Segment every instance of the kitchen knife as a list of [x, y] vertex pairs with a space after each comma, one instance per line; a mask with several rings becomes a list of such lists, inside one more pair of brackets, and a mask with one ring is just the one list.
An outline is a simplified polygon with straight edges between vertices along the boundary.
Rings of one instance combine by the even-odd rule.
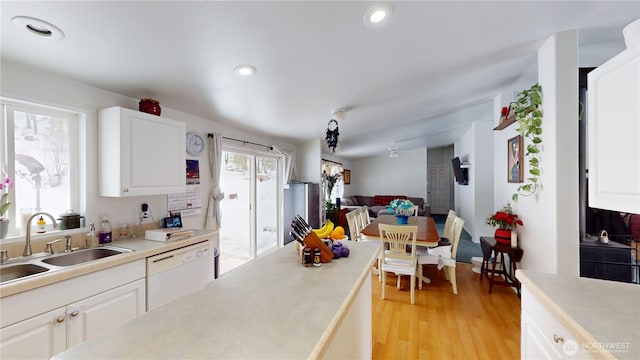
[[302, 225], [307, 229], [308, 233], [309, 233], [313, 232], [313, 228], [301, 217], [299, 219]]
[[295, 217], [294, 220], [299, 227], [301, 231], [300, 234], [305, 236], [305, 237], [311, 233], [312, 232], [312, 228], [307, 224], [305, 220], [298, 216], [299, 217]]
[[291, 228], [295, 230], [298, 233], [296, 234], [302, 235], [306, 233], [305, 228], [300, 225], [295, 219], [292, 219], [291, 224]]
[[304, 245], [304, 242], [302, 237], [298, 234], [292, 230], [292, 231], [289, 232], [290, 237], [294, 240], [298, 242], [303, 245]]

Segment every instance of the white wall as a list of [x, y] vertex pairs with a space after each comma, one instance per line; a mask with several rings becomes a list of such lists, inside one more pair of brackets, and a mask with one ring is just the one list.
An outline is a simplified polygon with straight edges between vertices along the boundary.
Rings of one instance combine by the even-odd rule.
[[296, 145], [296, 166], [298, 173], [298, 180], [304, 182], [321, 183], [321, 139], [315, 139]]
[[494, 172], [493, 133], [493, 127], [492, 116], [486, 121], [478, 121], [474, 122], [475, 142], [474, 152], [470, 170], [473, 170], [471, 179], [475, 188], [475, 203], [470, 233], [474, 242], [479, 242], [480, 236], [492, 236], [494, 231], [486, 232], [487, 226], [485, 222], [487, 217], [493, 212], [494, 176]]
[[[524, 226], [518, 228], [519, 242], [524, 252], [520, 268], [548, 273], [557, 273], [577, 276], [579, 271], [578, 262], [578, 245], [579, 235], [578, 212], [578, 140], [577, 105], [578, 101], [577, 54], [577, 35], [575, 31], [568, 31], [551, 36], [538, 51], [538, 78], [543, 91], [543, 150], [539, 156], [541, 164], [540, 189], [532, 196], [519, 198], [518, 202], [513, 204], [514, 210], [524, 222]], [[517, 123], [500, 132], [495, 132], [495, 203], [496, 209], [510, 200], [518, 184], [508, 184], [506, 180], [506, 140], [516, 134]], [[525, 156], [525, 178], [528, 171], [528, 163]]]
[[[460, 185], [454, 182], [454, 195], [455, 201], [454, 209], [457, 215], [465, 220], [465, 228], [473, 237], [472, 230], [475, 202], [476, 183], [473, 178], [475, 171], [475, 167], [473, 163], [469, 169], [469, 185]], [[454, 147], [454, 157], [459, 157], [463, 163], [467, 163], [471, 162], [475, 145], [474, 129], [471, 126], [462, 137], [455, 142]]]
[[427, 198], [427, 152], [426, 147], [414, 150], [398, 152], [399, 156], [395, 158], [389, 158], [387, 154], [352, 161], [351, 186], [346, 195], [407, 195], [405, 196]]
[[[165, 216], [167, 208], [167, 195], [121, 198], [107, 198], [98, 196], [98, 152], [97, 113], [98, 109], [114, 106], [121, 106], [132, 109], [137, 109], [139, 100], [127, 97], [19, 64], [7, 61], [2, 61], [0, 72], [1, 83], [0, 96], [86, 113], [86, 130], [79, 136], [86, 137], [87, 149], [81, 152], [81, 164], [86, 167], [86, 175], [81, 181], [86, 180], [86, 196], [80, 209], [76, 209], [86, 216], [87, 224], [91, 222], [99, 224], [101, 214], [107, 214], [114, 225], [134, 221], [136, 211], [144, 201], [150, 205], [154, 219], [158, 220]], [[283, 149], [293, 149], [294, 145], [277, 141], [228, 126], [212, 120], [202, 118], [168, 108], [162, 106], [162, 116], [186, 122], [188, 131], [197, 131], [204, 135], [209, 132], [220, 132], [225, 136], [268, 145], [274, 144]], [[208, 166], [208, 156], [205, 154], [197, 158], [200, 162], [201, 185], [200, 189], [203, 209], [201, 215], [184, 217], [184, 226], [191, 228], [203, 228], [204, 219], [210, 181]]]
[[455, 210], [458, 216], [465, 220], [465, 228], [475, 242], [479, 242], [479, 237], [485, 235], [491, 235], [486, 233], [485, 219], [492, 213], [493, 203], [494, 165], [493, 142], [493, 102], [488, 102], [478, 109], [476, 117], [479, 121], [474, 121], [470, 129], [459, 139], [454, 143], [454, 155], [459, 157], [463, 163], [469, 163], [469, 186], [454, 184], [455, 198]]

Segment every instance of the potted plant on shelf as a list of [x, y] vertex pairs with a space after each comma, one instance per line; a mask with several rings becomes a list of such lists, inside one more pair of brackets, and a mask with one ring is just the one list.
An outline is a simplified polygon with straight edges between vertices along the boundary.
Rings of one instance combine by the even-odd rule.
[[414, 208], [414, 204], [410, 200], [404, 199], [393, 199], [389, 204], [386, 211], [394, 213], [398, 221], [398, 224], [407, 224], [409, 216], [413, 215], [415, 211]]
[[542, 124], [543, 115], [542, 110], [542, 87], [537, 83], [519, 93], [515, 108], [516, 120], [519, 125], [517, 132], [527, 139], [526, 152], [524, 155], [528, 160], [529, 165], [528, 174], [525, 178], [525, 183], [519, 186], [517, 190], [512, 196], [512, 201], [517, 202], [520, 196], [528, 196], [534, 194], [540, 186], [539, 178], [541, 174], [540, 167], [540, 153], [542, 150], [542, 135], [543, 131]]
[[486, 221], [487, 224], [491, 226], [497, 227], [494, 236], [497, 242], [505, 244], [511, 243], [511, 232], [519, 225], [523, 226], [523, 222], [519, 219], [517, 215], [512, 213], [512, 209], [510, 203], [507, 203], [502, 209], [489, 217]]
[[8, 195], [9, 188], [13, 187], [13, 183], [10, 178], [7, 177], [0, 185], [0, 193], [2, 194], [0, 198], [0, 239], [6, 238], [9, 226], [9, 219], [5, 217], [5, 214], [11, 204], [8, 200]]

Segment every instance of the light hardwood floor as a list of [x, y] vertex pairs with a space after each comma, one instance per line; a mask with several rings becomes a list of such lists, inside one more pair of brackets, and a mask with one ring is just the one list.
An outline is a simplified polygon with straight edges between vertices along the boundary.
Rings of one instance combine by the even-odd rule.
[[492, 294], [488, 294], [488, 279], [479, 280], [479, 274], [471, 272], [471, 264], [457, 263], [457, 274], [458, 294], [454, 295], [450, 284], [444, 277], [443, 271], [438, 271], [435, 266], [426, 266], [424, 271], [426, 276], [432, 279], [431, 284], [425, 284], [422, 290], [416, 289], [415, 304], [410, 305], [409, 276], [403, 276], [400, 290], [396, 289], [396, 279], [394, 275], [388, 275], [387, 282], [386, 300], [381, 300], [381, 287], [377, 275], [373, 275], [373, 302], [372, 306], [373, 318], [373, 359], [520, 359], [520, 300], [510, 287], [494, 286]]

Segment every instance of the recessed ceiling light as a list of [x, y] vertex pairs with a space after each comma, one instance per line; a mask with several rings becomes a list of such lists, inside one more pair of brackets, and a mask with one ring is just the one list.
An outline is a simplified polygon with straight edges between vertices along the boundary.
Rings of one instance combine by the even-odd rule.
[[12, 21], [15, 26], [20, 29], [25, 29], [31, 33], [39, 36], [45, 38], [53, 40], [59, 40], [64, 38], [65, 36], [64, 32], [60, 29], [54, 25], [43, 20], [31, 17], [25, 16], [17, 16], [12, 18]]
[[376, 25], [381, 23], [388, 18], [392, 11], [391, 5], [387, 4], [378, 4], [371, 7], [365, 14], [364, 19], [365, 24], [370, 25]]
[[244, 77], [253, 76], [256, 72], [256, 68], [250, 65], [240, 65], [235, 68], [234, 72], [238, 75]]

